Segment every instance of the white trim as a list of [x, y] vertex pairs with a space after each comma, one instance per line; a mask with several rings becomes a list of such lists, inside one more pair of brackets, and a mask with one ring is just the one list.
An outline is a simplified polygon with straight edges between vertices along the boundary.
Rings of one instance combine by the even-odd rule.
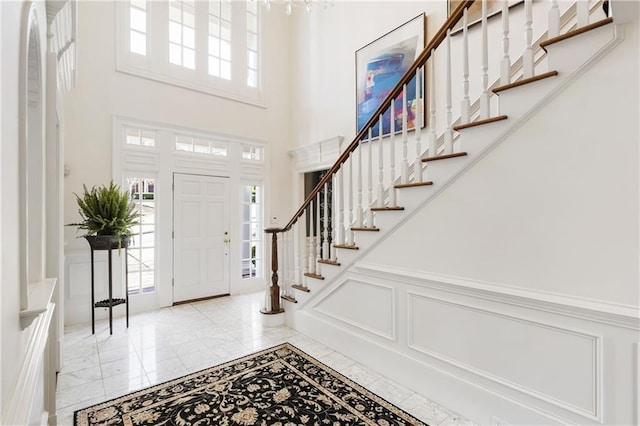
[[505, 304], [535, 309], [568, 317], [572, 317], [624, 328], [640, 331], [640, 310], [630, 305], [625, 305], [573, 296], [519, 288], [502, 284], [485, 282], [457, 277], [361, 262], [354, 266], [354, 270], [361, 274], [444, 291]]
[[22, 329], [26, 329], [39, 315], [47, 311], [48, 307], [52, 302], [53, 293], [57, 282], [56, 278], [49, 278], [35, 284], [29, 294], [28, 301], [28, 305], [26, 309], [20, 311], [20, 321]]
[[7, 406], [3, 408], [2, 424], [11, 425], [25, 425], [29, 423], [30, 414], [32, 401], [37, 399], [35, 395], [39, 387], [38, 382], [41, 377], [42, 368], [45, 348], [47, 343], [49, 326], [52, 319], [55, 307], [54, 303], [49, 303], [46, 309], [34, 322], [34, 329], [27, 345], [23, 363], [20, 369], [17, 383], [9, 399]]
[[[171, 187], [173, 180], [173, 173], [181, 173], [229, 177], [230, 212], [229, 235], [231, 241], [229, 249], [230, 259], [230, 290], [233, 294], [262, 289], [267, 278], [263, 272], [263, 277], [246, 280], [241, 279], [239, 216], [240, 202], [238, 188], [245, 182], [255, 183], [260, 182], [263, 188], [263, 224], [269, 210], [268, 172], [269, 168], [269, 141], [253, 138], [248, 138], [207, 130], [190, 128], [169, 123], [137, 119], [132, 117], [113, 116], [112, 171], [114, 180], [118, 180], [125, 175], [155, 175], [158, 192], [158, 208], [156, 224], [157, 240], [157, 293], [157, 307], [168, 306], [173, 303], [172, 293], [169, 289], [173, 272], [173, 251], [171, 239], [173, 224], [172, 220], [173, 198]], [[176, 151], [174, 140], [176, 134], [207, 139], [225, 143], [228, 151], [225, 157], [187, 152]], [[124, 142], [124, 128], [141, 129], [155, 131], [155, 147], [128, 145]], [[248, 161], [241, 158], [243, 146], [259, 147], [263, 153], [263, 161]], [[152, 293], [137, 296], [139, 298], [146, 297]], [[145, 308], [151, 308], [145, 304]]]
[[328, 169], [337, 160], [341, 153], [339, 149], [345, 137], [337, 135], [331, 138], [300, 147], [289, 151], [289, 154], [293, 160], [295, 171], [301, 173]]
[[591, 420], [602, 422], [601, 404], [602, 386], [603, 381], [601, 374], [602, 337], [538, 321], [534, 321], [513, 315], [508, 315], [490, 310], [479, 308], [470, 304], [456, 302], [443, 298], [430, 296], [407, 290], [407, 311], [410, 319], [412, 311], [411, 302], [415, 297], [426, 299], [476, 312], [555, 331], [591, 340], [594, 378], [593, 389], [592, 410], [577, 406], [552, 396], [518, 384], [433, 351], [414, 344], [412, 322], [408, 319], [408, 339], [407, 346], [416, 351], [444, 362], [448, 364], [512, 389], [549, 403], [559, 408], [575, 413]]
[[[481, 402], [491, 402], [503, 400], [519, 408], [523, 419], [527, 419], [526, 414], [534, 413], [560, 425], [577, 424], [576, 422], [540, 407], [531, 404], [518, 398], [517, 394], [508, 394], [501, 392], [484, 382], [475, 381], [473, 375], [469, 376], [457, 374], [435, 364], [431, 364], [413, 355], [401, 352], [393, 347], [385, 346], [365, 335], [355, 335], [350, 331], [333, 323], [311, 311], [299, 311], [295, 313], [295, 329], [332, 348], [340, 348], [348, 356], [377, 371], [386, 371], [389, 365], [399, 366], [401, 370], [410, 370], [412, 375], [410, 383], [403, 379], [393, 379], [419, 393], [430, 396], [425, 390], [430, 388], [434, 385], [429, 385], [430, 379], [438, 379], [437, 383], [452, 386], [456, 393], [458, 400], [474, 400]], [[415, 371], [421, 371], [421, 381], [416, 384], [415, 377]], [[535, 424], [542, 424], [542, 422], [530, 423]], [[446, 392], [452, 392], [447, 387]], [[479, 408], [483, 413], [485, 408]]]
[[[392, 286], [375, 283], [356, 280], [348, 278], [332, 289], [327, 293], [313, 305], [312, 309], [329, 317], [345, 323], [362, 330], [384, 338], [393, 342], [397, 341], [396, 300], [396, 288]], [[322, 309], [320, 306], [324, 301], [328, 299], [333, 295], [341, 288], [351, 282], [355, 282], [359, 284], [368, 285], [372, 287], [380, 287], [391, 291], [391, 305], [390, 305], [392, 321], [391, 326], [392, 329], [390, 334], [377, 330], [363, 324], [347, 318], [341, 315]]]

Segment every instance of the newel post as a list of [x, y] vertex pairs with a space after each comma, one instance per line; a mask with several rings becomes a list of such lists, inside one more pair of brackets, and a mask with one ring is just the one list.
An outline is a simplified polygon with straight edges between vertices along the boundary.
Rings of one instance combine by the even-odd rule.
[[284, 312], [280, 305], [280, 288], [278, 282], [278, 256], [277, 233], [283, 231], [279, 228], [267, 228], [264, 233], [272, 234], [271, 266], [272, 271], [271, 282], [268, 293], [271, 307], [266, 306], [260, 311], [264, 314], [276, 314]]

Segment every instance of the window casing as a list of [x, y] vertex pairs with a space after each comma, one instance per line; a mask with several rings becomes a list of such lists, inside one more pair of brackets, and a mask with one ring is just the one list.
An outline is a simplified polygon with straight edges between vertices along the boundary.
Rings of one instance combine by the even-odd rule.
[[187, 0], [174, 0], [157, 2], [138, 0], [131, 0], [124, 2], [116, 2], [117, 14], [117, 70], [203, 92], [255, 105], [265, 106], [262, 83], [262, 76], [261, 7], [255, 0], [240, 1], [222, 0], [201, 1]]

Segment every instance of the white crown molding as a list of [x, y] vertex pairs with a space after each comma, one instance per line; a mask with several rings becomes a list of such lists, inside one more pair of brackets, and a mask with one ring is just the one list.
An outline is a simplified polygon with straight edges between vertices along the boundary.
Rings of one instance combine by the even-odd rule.
[[341, 146], [344, 140], [343, 136], [336, 136], [331, 138], [300, 147], [289, 151], [289, 155], [293, 158], [295, 171], [299, 173], [327, 169], [333, 165], [340, 155], [341, 151]]

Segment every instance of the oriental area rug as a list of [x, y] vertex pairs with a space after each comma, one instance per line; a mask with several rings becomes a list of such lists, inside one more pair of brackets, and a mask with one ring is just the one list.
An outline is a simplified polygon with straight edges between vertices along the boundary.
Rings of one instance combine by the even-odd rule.
[[328, 425], [332, 426], [351, 425], [427, 425], [402, 410], [326, 366], [289, 343], [283, 344], [186, 376], [74, 412], [74, 422], [75, 426], [94, 425], [174, 425], [267, 426]]

